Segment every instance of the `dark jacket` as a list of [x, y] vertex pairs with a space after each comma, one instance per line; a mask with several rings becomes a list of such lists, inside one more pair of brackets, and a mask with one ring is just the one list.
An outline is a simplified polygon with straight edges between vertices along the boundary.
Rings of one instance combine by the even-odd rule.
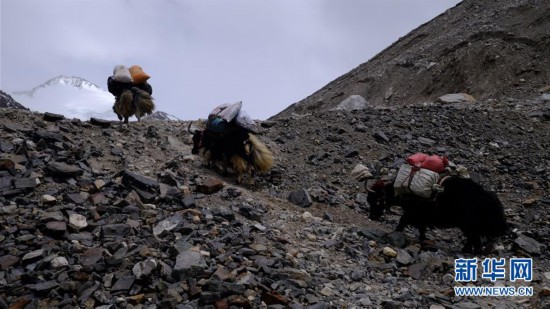
[[108, 91], [112, 94], [117, 98], [121, 95], [123, 91], [132, 89], [132, 87], [136, 87], [140, 89], [145, 91], [151, 95], [152, 95], [152, 89], [151, 85], [146, 82], [139, 84], [127, 83], [121, 82], [114, 80], [112, 76], [111, 75], [108, 79], [107, 83], [108, 87]]

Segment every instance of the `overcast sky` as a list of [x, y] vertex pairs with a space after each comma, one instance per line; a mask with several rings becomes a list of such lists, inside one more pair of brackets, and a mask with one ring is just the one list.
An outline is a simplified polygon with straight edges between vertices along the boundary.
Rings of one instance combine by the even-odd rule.
[[80, 76], [105, 89], [107, 79], [116, 64], [132, 65], [139, 64], [149, 74], [157, 109], [174, 115], [183, 120], [205, 118], [212, 109], [219, 104], [243, 101], [243, 107], [254, 119], [265, 119], [315, 92], [333, 80], [368, 60], [402, 36], [460, 2], [459, 0], [0, 0], [0, 89], [9, 92], [30, 89], [57, 75]]

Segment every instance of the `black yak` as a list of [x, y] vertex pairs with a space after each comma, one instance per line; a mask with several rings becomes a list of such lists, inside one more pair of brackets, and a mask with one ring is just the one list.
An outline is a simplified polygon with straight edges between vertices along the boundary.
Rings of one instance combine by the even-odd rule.
[[206, 162], [210, 166], [214, 163], [221, 163], [225, 173], [227, 173], [227, 168], [231, 166], [237, 174], [237, 182], [241, 183], [245, 174], [249, 174], [253, 183], [254, 171], [267, 171], [272, 168], [274, 161], [272, 153], [253, 133], [246, 129], [237, 126], [233, 126], [226, 132], [222, 135], [208, 130], [198, 130], [192, 131], [190, 123], [188, 130], [193, 136], [193, 146], [192, 153], [197, 154], [201, 153], [204, 157]]
[[115, 98], [113, 109], [119, 120], [124, 119], [124, 123], [128, 123], [129, 117], [135, 115], [138, 121], [146, 114], [151, 115], [155, 108], [152, 96], [152, 86], [146, 81], [149, 77], [139, 66], [135, 65], [128, 69], [122, 65], [116, 65], [113, 71], [113, 76], [108, 77], [107, 82], [108, 90]]
[[403, 212], [396, 230], [402, 232], [407, 225], [415, 226], [419, 231], [421, 241], [425, 239], [426, 227], [451, 228], [455, 227], [460, 229], [466, 237], [466, 242], [461, 251], [481, 253], [481, 236], [492, 237], [504, 235], [509, 230], [505, 217], [502, 203], [494, 192], [487, 191], [480, 185], [470, 179], [457, 176], [447, 176], [441, 184], [443, 190], [435, 195], [434, 199], [427, 199], [409, 195], [394, 196], [393, 183], [377, 182], [369, 188], [367, 200], [370, 206], [370, 217], [375, 220], [379, 219], [386, 207], [393, 205], [402, 206]]

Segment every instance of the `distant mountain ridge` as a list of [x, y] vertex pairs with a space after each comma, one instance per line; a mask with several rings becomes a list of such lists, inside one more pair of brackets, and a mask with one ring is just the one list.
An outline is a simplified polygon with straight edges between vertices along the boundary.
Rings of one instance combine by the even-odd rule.
[[24, 109], [28, 109], [16, 101], [8, 94], [0, 90], [0, 108], [7, 108]]
[[149, 115], [146, 116], [141, 119], [144, 121], [180, 121], [182, 120], [173, 115], [169, 114], [165, 112], [159, 111], [155, 111], [153, 114]]
[[82, 89], [84, 88], [89, 89], [105, 91], [101, 88], [95, 84], [83, 78], [75, 76], [70, 76], [59, 75], [35, 87], [30, 90], [22, 91], [17, 91], [13, 92], [13, 95], [22, 95], [33, 96], [39, 90], [50, 86], [57, 85], [66, 85]]

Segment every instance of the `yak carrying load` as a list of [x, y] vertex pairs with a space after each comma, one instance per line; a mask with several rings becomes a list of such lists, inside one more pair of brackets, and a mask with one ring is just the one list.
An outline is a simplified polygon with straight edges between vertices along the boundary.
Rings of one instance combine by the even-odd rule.
[[257, 138], [254, 133], [254, 122], [250, 117], [242, 108], [242, 102], [238, 102], [233, 104], [222, 104], [211, 111], [206, 122], [206, 130], [191, 130], [191, 123], [189, 126], [189, 131], [193, 136], [193, 154], [202, 154], [205, 160], [206, 165], [211, 167], [219, 163], [226, 175], [229, 167], [237, 174], [237, 182], [241, 182], [246, 173], [251, 176], [250, 183], [254, 183], [254, 173], [268, 171], [273, 165], [274, 160], [273, 155], [266, 145]]
[[[406, 195], [426, 199], [433, 198], [436, 192], [441, 190], [441, 182], [445, 180], [445, 177], [455, 175], [464, 178], [469, 178], [467, 168], [455, 165], [444, 156], [433, 155], [429, 155], [422, 153], [416, 153], [406, 158], [405, 162], [401, 165], [393, 182], [394, 196]], [[364, 181], [366, 186], [368, 180], [373, 177], [368, 168], [359, 163], [350, 173], [359, 181]], [[379, 180], [374, 186], [378, 186], [382, 185], [383, 180]]]
[[[407, 157], [404, 162], [399, 168], [395, 177], [388, 178], [384, 176], [370, 185], [367, 182], [374, 177], [367, 168], [359, 163], [351, 173], [358, 181], [363, 181], [368, 192], [368, 203], [370, 206], [370, 218], [376, 220], [380, 218], [385, 208], [390, 206], [391, 202], [397, 199], [417, 200], [418, 203], [424, 203], [430, 201], [434, 201], [439, 193], [443, 190], [443, 183], [451, 177], [470, 178], [467, 168], [460, 165], [456, 165], [445, 156], [429, 155], [422, 153], [417, 153]], [[383, 194], [387, 199], [379, 199]]]
[[395, 230], [403, 232], [406, 226], [415, 226], [418, 230], [421, 243], [426, 239], [426, 231], [428, 227], [449, 228], [455, 227], [460, 229], [466, 238], [462, 251], [480, 253], [482, 248], [481, 237], [490, 238], [506, 234], [509, 229], [504, 212], [504, 208], [496, 193], [486, 190], [479, 184], [470, 179], [466, 167], [456, 166], [445, 157], [433, 156], [417, 153], [407, 158], [407, 162], [402, 165], [393, 181], [378, 180], [368, 188], [367, 201], [370, 207], [370, 219], [379, 221], [385, 209], [394, 205], [402, 207], [403, 213]]
[[136, 65], [127, 68], [123, 65], [116, 65], [113, 71], [113, 76], [109, 76], [107, 82], [108, 90], [115, 98], [115, 102], [113, 106], [113, 111], [117, 116], [120, 121], [124, 119], [124, 123], [128, 123], [129, 117], [135, 115], [138, 121], [146, 114], [151, 115], [155, 108], [152, 96], [152, 86], [147, 81], [150, 77], [140, 66]]

